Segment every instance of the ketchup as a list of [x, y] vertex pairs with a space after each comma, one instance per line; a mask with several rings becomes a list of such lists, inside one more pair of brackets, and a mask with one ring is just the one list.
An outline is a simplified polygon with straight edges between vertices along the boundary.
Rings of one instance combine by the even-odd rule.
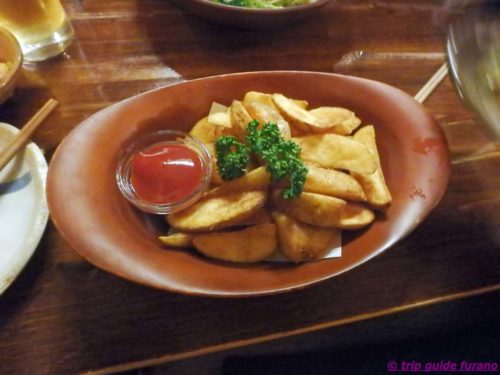
[[198, 153], [189, 147], [183, 144], [161, 143], [147, 148], [135, 154], [132, 159], [131, 166], [131, 183], [138, 197], [143, 200], [153, 203], [160, 204], [170, 204], [183, 199], [189, 196], [197, 190], [202, 183], [203, 179], [203, 173], [202, 162]]

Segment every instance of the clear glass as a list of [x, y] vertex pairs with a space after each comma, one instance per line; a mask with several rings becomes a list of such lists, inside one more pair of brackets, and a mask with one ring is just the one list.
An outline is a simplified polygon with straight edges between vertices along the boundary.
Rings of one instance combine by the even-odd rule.
[[74, 31], [68, 18], [59, 0], [0, 0], [0, 25], [12, 32], [20, 43], [25, 61], [42, 61], [60, 54], [69, 46], [74, 36]]
[[[180, 131], [172, 130], [163, 130], [157, 132], [151, 133], [142, 138], [127, 148], [123, 157], [120, 161], [116, 173], [116, 180], [119, 188], [123, 195], [135, 206], [143, 211], [156, 214], [170, 214], [181, 210], [195, 203], [201, 197], [208, 187], [211, 178], [212, 166], [211, 155], [203, 143], [198, 139]], [[203, 172], [203, 179], [198, 188], [190, 195], [181, 200], [175, 202], [162, 204], [154, 203], [143, 200], [137, 195], [131, 182], [131, 167], [133, 156], [142, 150], [158, 144], [168, 144], [185, 145], [189, 147], [197, 153], [200, 159]]]
[[475, 3], [464, 10], [463, 14], [459, 16], [450, 23], [447, 45], [447, 52], [451, 75], [463, 102], [480, 115], [489, 133], [496, 137], [500, 137], [500, 1], [494, 0]]

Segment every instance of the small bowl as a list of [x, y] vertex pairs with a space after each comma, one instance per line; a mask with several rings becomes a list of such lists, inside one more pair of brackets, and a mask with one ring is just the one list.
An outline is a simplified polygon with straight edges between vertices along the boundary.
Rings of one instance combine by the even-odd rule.
[[314, 13], [332, 0], [318, 0], [309, 4], [276, 9], [260, 9], [232, 6], [216, 3], [209, 0], [172, 0], [182, 8], [198, 16], [217, 23], [249, 29], [273, 28], [282, 26], [293, 23]]
[[21, 67], [23, 60], [21, 48], [16, 38], [8, 31], [0, 26], [0, 64], [6, 63], [9, 66], [3, 74], [0, 66], [0, 104], [6, 101], [12, 94], [15, 88], [21, 71]]
[[[156, 214], [168, 214], [179, 211], [195, 203], [202, 195], [208, 187], [210, 180], [212, 168], [211, 156], [204, 144], [200, 140], [181, 131], [173, 130], [163, 130], [146, 135], [138, 140], [126, 149], [123, 157], [119, 162], [116, 173], [116, 180], [121, 193], [135, 206], [143, 211]], [[157, 202], [149, 201], [139, 195], [134, 186], [132, 179], [132, 166], [134, 158], [138, 153], [157, 145], [183, 145], [195, 151], [201, 163], [202, 173], [202, 178], [197, 188], [181, 199], [171, 202]]]

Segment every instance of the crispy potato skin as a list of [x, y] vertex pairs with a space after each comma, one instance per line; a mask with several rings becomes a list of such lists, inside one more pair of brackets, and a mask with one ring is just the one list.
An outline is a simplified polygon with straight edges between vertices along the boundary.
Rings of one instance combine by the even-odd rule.
[[272, 213], [273, 220], [276, 224], [278, 229], [279, 246], [283, 254], [290, 260], [297, 263], [319, 259], [323, 257], [332, 247], [340, 241], [340, 231], [336, 229], [326, 228], [319, 227], [304, 223], [280, 212], [276, 211]]
[[373, 126], [369, 125], [358, 130], [354, 135], [354, 139], [364, 144], [374, 156], [377, 166], [376, 170], [371, 174], [352, 173], [353, 177], [359, 182], [363, 189], [370, 205], [375, 208], [381, 210], [385, 210], [392, 203], [392, 197], [385, 181], [384, 175], [381, 167], [379, 154], [377, 148], [375, 130]]
[[326, 133], [292, 138], [301, 148], [301, 157], [305, 162], [325, 168], [340, 169], [366, 174], [371, 174], [376, 170], [377, 165], [374, 157], [365, 145], [360, 142], [354, 140], [340, 135]]
[[234, 100], [230, 107], [229, 112], [232, 128], [235, 135], [240, 141], [244, 141], [247, 134], [246, 130], [249, 123], [253, 120], [241, 101]]
[[309, 113], [318, 120], [318, 126], [310, 129], [314, 132], [320, 133], [325, 132], [331, 132], [340, 135], [349, 135], [361, 124], [361, 120], [355, 116], [354, 112], [348, 110], [340, 107], [321, 107], [310, 110]]
[[304, 186], [304, 191], [309, 192], [322, 194], [353, 201], [366, 201], [366, 196], [361, 186], [355, 178], [348, 174], [337, 170], [318, 167], [311, 165], [307, 165], [308, 171], [307, 177]]
[[338, 198], [314, 193], [303, 193], [299, 198], [288, 200], [282, 198], [281, 191], [278, 190], [273, 192], [272, 196], [273, 202], [278, 210], [283, 212], [299, 220], [312, 225], [323, 227], [343, 229], [359, 229], [370, 224], [374, 220], [375, 216], [372, 210], [361, 204], [346, 201]]
[[179, 212], [168, 215], [167, 220], [170, 225], [177, 230], [183, 232], [198, 232], [211, 231], [234, 226], [254, 215], [262, 208], [267, 199], [267, 193], [263, 191], [250, 191], [248, 192], [239, 192], [211, 198], [202, 199], [193, 205]]
[[191, 233], [186, 233], [178, 232], [180, 233], [175, 233], [165, 236], [158, 236], [159, 240], [164, 244], [168, 246], [179, 248], [187, 248], [192, 247], [193, 241], [195, 234]]
[[264, 166], [262, 166], [251, 171], [240, 177], [224, 183], [224, 184], [209, 191], [203, 196], [206, 198], [210, 197], [223, 196], [229, 194], [246, 191], [265, 191], [268, 189], [270, 181], [270, 175]]
[[317, 118], [312, 115], [300, 104], [296, 101], [288, 98], [281, 94], [276, 93], [272, 95], [274, 103], [283, 117], [287, 120], [290, 125], [296, 128], [306, 132], [310, 132], [311, 128], [315, 128], [319, 126]]
[[213, 125], [208, 122], [208, 117], [204, 117], [197, 122], [193, 127], [189, 133], [192, 136], [197, 138], [205, 144], [209, 144], [215, 142], [215, 129], [216, 129]]
[[193, 243], [196, 249], [208, 257], [226, 261], [241, 263], [251, 263], [261, 261], [267, 258], [275, 252], [278, 243], [277, 236], [277, 232], [275, 224], [263, 224], [249, 227], [238, 231], [206, 234], [194, 237]]
[[283, 138], [287, 139], [291, 139], [291, 130], [288, 123], [279, 112], [274, 103], [271, 95], [253, 91], [246, 94], [243, 101], [244, 106], [252, 118], [258, 120], [262, 125], [269, 122], [276, 123]]

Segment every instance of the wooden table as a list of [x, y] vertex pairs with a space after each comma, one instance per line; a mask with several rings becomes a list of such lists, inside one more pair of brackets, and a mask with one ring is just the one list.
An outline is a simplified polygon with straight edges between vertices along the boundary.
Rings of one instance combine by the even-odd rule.
[[[234, 299], [201, 298], [158, 291], [128, 282], [98, 269], [80, 258], [50, 223], [34, 257], [16, 281], [0, 299], [0, 374], [56, 374], [86, 372], [112, 372], [174, 361], [318, 331], [434, 304], [439, 304], [500, 290], [500, 150], [484, 134], [475, 115], [464, 108], [447, 77], [427, 101], [426, 106], [442, 126], [448, 140], [452, 161], [452, 171], [447, 193], [431, 215], [405, 240], [369, 262], [345, 274], [296, 292], [258, 298]], [[187, 14], [166, 0], [63, 0], [78, 36], [64, 56], [38, 65], [25, 66], [24, 75], [13, 99], [0, 106], [0, 121], [21, 125], [51, 96], [60, 101], [60, 106], [34, 137], [49, 159], [57, 146], [68, 132], [91, 114], [111, 104], [144, 91], [190, 79], [224, 73], [260, 70], [305, 70], [349, 74], [383, 81], [414, 95], [444, 61], [444, 28], [433, 21], [440, 2], [421, 0], [347, 0], [328, 5], [317, 16], [291, 26], [271, 31], [242, 31], [210, 23]]]

